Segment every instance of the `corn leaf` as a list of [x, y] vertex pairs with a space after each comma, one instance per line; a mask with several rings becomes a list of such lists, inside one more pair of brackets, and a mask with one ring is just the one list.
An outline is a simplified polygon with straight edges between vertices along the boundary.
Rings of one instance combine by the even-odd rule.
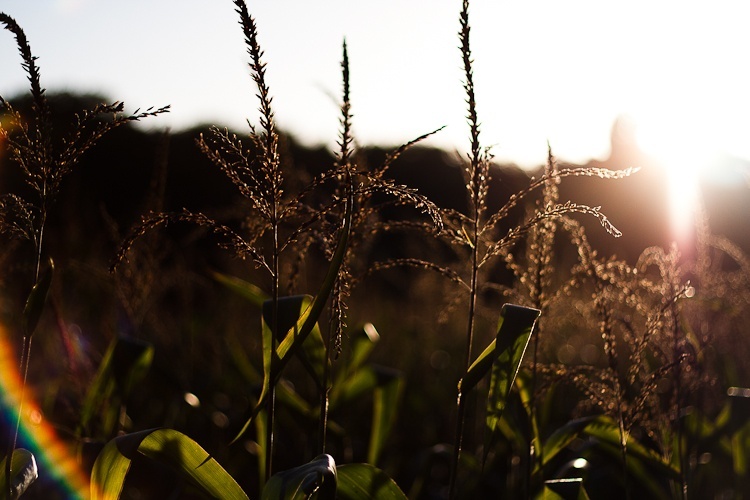
[[379, 335], [372, 323], [367, 323], [361, 328], [356, 330], [349, 334], [348, 353], [343, 369], [338, 370], [330, 391], [329, 404], [332, 409], [343, 403], [376, 386], [377, 382], [376, 375], [372, 368], [363, 366], [379, 339]]
[[349, 335], [349, 344], [352, 351], [346, 366], [346, 371], [342, 371], [343, 376], [356, 371], [367, 359], [373, 350], [376, 344], [379, 340], [380, 336], [375, 327], [372, 323], [367, 323], [362, 327]]
[[11, 486], [9, 491], [6, 479], [6, 465], [7, 455], [0, 463], [0, 495], [6, 495], [10, 490], [11, 498], [19, 498], [38, 477], [38, 469], [34, 455], [30, 451], [20, 448], [13, 451], [11, 462]]
[[340, 386], [335, 386], [335, 397], [331, 395], [330, 408], [332, 409], [352, 400], [369, 391], [374, 389], [378, 384], [377, 376], [374, 370], [371, 366], [365, 366], [358, 370], [348, 378], [342, 382]]
[[45, 305], [49, 289], [51, 284], [54, 271], [54, 263], [50, 257], [48, 266], [44, 273], [33, 287], [28, 297], [23, 311], [25, 330], [25, 335], [30, 337], [34, 332], [37, 326]]
[[143, 379], [151, 364], [153, 357], [153, 345], [136, 339], [124, 337], [118, 337], [110, 343], [92, 383], [87, 392], [81, 411], [78, 433], [88, 436], [92, 435], [91, 421], [96, 414], [101, 420], [99, 428], [101, 437], [110, 437], [119, 409], [120, 403], [126, 399], [134, 387]]
[[[343, 226], [340, 232], [337, 247], [320, 288], [311, 303], [299, 317], [295, 325], [289, 329], [286, 335], [277, 348], [267, 346], [264, 340], [264, 382], [261, 394], [256, 405], [250, 412], [243, 426], [231, 442], [236, 442], [248, 429], [253, 419], [265, 404], [272, 385], [276, 384], [281, 373], [294, 352], [306, 339], [315, 326], [327, 302], [346, 254], [351, 227], [352, 211], [352, 201], [351, 196], [347, 200]], [[268, 357], [268, 369], [265, 364]]]
[[[680, 481], [679, 468], [667, 462], [658, 454], [631, 437], [629, 437], [627, 443], [627, 463], [628, 475], [630, 479], [637, 482], [643, 489], [648, 491], [652, 498], [669, 498], [668, 494], [664, 491], [661, 479]], [[597, 440], [597, 447], [610, 455], [613, 459], [621, 461], [621, 453], [619, 427], [609, 416], [599, 416], [586, 426], [583, 433]]]
[[[504, 370], [502, 377], [496, 380], [496, 391], [506, 399], [516, 375], [532, 330], [541, 311], [531, 308], [509, 304], [505, 304], [502, 309], [496, 339], [491, 342], [469, 368], [459, 383], [460, 392], [465, 393], [472, 389], [490, 370], [497, 360], [498, 364], [498, 370]], [[502, 375], [498, 373], [498, 378]]]
[[[324, 383], [324, 367], [327, 361], [326, 348], [319, 326], [316, 322], [308, 336], [304, 340], [297, 354], [303, 365], [313, 378], [320, 390]], [[278, 300], [278, 326], [274, 338], [278, 341], [283, 340], [285, 333], [296, 328], [297, 322], [300, 317], [309, 306], [313, 298], [306, 295], [295, 296], [283, 297]], [[268, 300], [263, 303], [263, 315], [262, 328], [270, 330], [272, 319], [273, 302]]]
[[153, 359], [154, 351], [152, 344], [138, 339], [123, 337], [119, 337], [115, 343], [114, 350], [112, 357], [112, 373], [117, 388], [124, 399], [128, 397], [136, 385], [144, 378], [150, 367]]
[[373, 393], [373, 417], [370, 440], [368, 450], [368, 463], [376, 465], [395, 421], [403, 386], [403, 374], [395, 370], [375, 367], [377, 385]]
[[304, 500], [310, 498], [315, 492], [317, 500], [335, 500], [337, 487], [337, 469], [334, 459], [329, 455], [324, 454], [317, 457], [310, 462], [301, 466], [275, 474], [268, 482], [264, 488], [260, 500]]
[[571, 478], [565, 479], [549, 480], [545, 482], [543, 500], [590, 500], [583, 486], [583, 480], [580, 478]]
[[496, 346], [487, 405], [487, 425], [491, 432], [495, 431], [497, 423], [506, 406], [508, 398], [531, 336], [534, 325], [540, 313], [539, 310], [505, 303], [502, 310], [500, 322], [495, 342]]
[[[584, 430], [589, 424], [598, 417], [585, 417], [578, 419], [570, 420], [561, 427], [555, 430], [543, 443], [542, 465], [545, 465], [554, 459], [558, 454], [569, 446]], [[537, 464], [536, 469], [539, 469], [539, 464]]]
[[217, 272], [212, 273], [214, 279], [250, 302], [260, 309], [265, 301], [269, 299], [269, 296], [259, 287], [251, 283], [236, 277]]
[[358, 463], [342, 465], [337, 468], [338, 485], [337, 494], [337, 500], [407, 500], [406, 496], [391, 478], [384, 472], [369, 464]]
[[153, 429], [117, 437], [108, 443], [97, 458], [92, 471], [91, 492], [91, 500], [107, 500], [119, 498], [132, 460], [140, 454], [173, 468], [203, 494], [211, 498], [232, 500], [249, 498], [236, 482], [203, 448], [190, 438], [180, 432], [169, 429]]

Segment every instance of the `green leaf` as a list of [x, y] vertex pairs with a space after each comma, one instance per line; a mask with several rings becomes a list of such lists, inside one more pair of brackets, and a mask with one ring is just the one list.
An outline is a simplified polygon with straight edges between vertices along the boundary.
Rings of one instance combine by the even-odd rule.
[[[326, 347], [320, 330], [316, 321], [311, 332], [302, 343], [301, 349], [297, 350], [297, 354], [303, 365], [313, 378], [320, 389], [323, 387], [325, 366], [327, 359]], [[283, 297], [278, 300], [278, 325], [275, 337], [277, 341], [283, 340], [285, 333], [296, 328], [297, 321], [311, 303], [312, 297], [305, 295]], [[272, 300], [266, 300], [263, 305], [263, 329], [270, 329], [273, 313], [273, 304]]]
[[[679, 468], [667, 462], [658, 454], [630, 436], [627, 441], [627, 461], [628, 477], [639, 484], [643, 489], [648, 491], [652, 498], [669, 498], [668, 493], [664, 491], [662, 484], [664, 479], [675, 481], [680, 481]], [[615, 460], [621, 463], [621, 452], [619, 428], [616, 422], [607, 416], [599, 416], [586, 426], [583, 433], [597, 440], [597, 448], [607, 453]]]
[[265, 450], [267, 445], [267, 426], [268, 424], [267, 413], [261, 410], [253, 421], [255, 427], [256, 433], [257, 453], [255, 454], [258, 463], [257, 470], [259, 484], [262, 489], [266, 481], [266, 473], [267, 467]]
[[262, 376], [253, 364], [245, 351], [244, 347], [235, 335], [228, 335], [225, 339], [227, 351], [235, 366], [241, 374], [245, 381], [250, 385], [261, 385], [263, 378]]
[[498, 380], [497, 390], [506, 397], [509, 392], [521, 361], [532, 330], [540, 311], [536, 309], [509, 304], [505, 304], [502, 309], [497, 336], [471, 365], [459, 383], [459, 390], [463, 393], [472, 389], [487, 373], [498, 359], [501, 368], [505, 370], [504, 380]]
[[[38, 470], [35, 458], [31, 452], [25, 449], [20, 448], [13, 451], [11, 463], [11, 489], [10, 487], [11, 498], [19, 498], [27, 489], [38, 477]], [[9, 490], [6, 478], [6, 456], [0, 463], [0, 495], [5, 495]]]
[[[263, 382], [263, 377], [253, 365], [247, 356], [242, 345], [237, 340], [235, 337], [229, 336], [227, 340], [228, 351], [237, 368], [248, 383], [252, 385], [259, 385]], [[276, 385], [276, 395], [277, 401], [299, 414], [309, 418], [317, 419], [317, 413], [294, 389], [293, 385], [285, 383], [283, 379]]]
[[28, 338], [33, 334], [37, 326], [45, 305], [49, 289], [51, 285], [54, 269], [54, 263], [50, 257], [48, 266], [44, 273], [33, 287], [27, 299], [23, 313], [25, 321], [25, 334]]
[[131, 458], [133, 455], [132, 450], [128, 450], [127, 455], [119, 450], [118, 441], [123, 446], [124, 440], [133, 434], [117, 438], [107, 443], [98, 456], [92, 469], [91, 478], [91, 500], [103, 499], [104, 500], [112, 500], [119, 499], [124, 484], [125, 478], [130, 468]]
[[144, 378], [150, 367], [153, 359], [154, 350], [152, 344], [141, 340], [127, 337], [120, 337], [116, 341], [112, 358], [112, 364], [113, 376], [118, 389], [125, 400], [129, 396], [133, 388]]
[[330, 407], [332, 409], [360, 396], [368, 391], [373, 390], [377, 385], [377, 376], [374, 370], [371, 366], [365, 366], [358, 370], [348, 378], [342, 382], [340, 386], [335, 386], [335, 398], [331, 396]]
[[403, 386], [403, 376], [401, 372], [376, 366], [375, 370], [377, 385], [373, 393], [373, 417], [367, 462], [376, 465], [378, 461], [395, 421], [396, 412], [398, 408]]
[[97, 458], [92, 471], [91, 486], [91, 500], [104, 499], [118, 499], [132, 461], [138, 453], [171, 467], [197, 488], [205, 495], [211, 498], [231, 500], [248, 498], [233, 478], [197, 443], [182, 433], [169, 429], [153, 429], [117, 437], [108, 443]]
[[747, 478], [750, 467], [750, 427], [745, 426], [734, 433], [731, 437], [731, 447], [734, 473], [737, 478]]
[[[320, 288], [312, 302], [299, 317], [296, 323], [287, 333], [276, 349], [266, 346], [264, 337], [264, 382], [260, 397], [256, 405], [252, 410], [238, 433], [231, 442], [236, 442], [248, 429], [253, 419], [264, 406], [272, 385], [276, 384], [284, 367], [296, 349], [302, 344], [313, 329], [324, 309], [337, 278], [339, 269], [343, 263], [347, 251], [352, 219], [352, 207], [353, 201], [350, 193], [347, 200], [343, 226], [340, 232], [336, 250]], [[267, 370], [265, 366], [267, 356], [269, 360]]]
[[543, 500], [590, 500], [583, 486], [583, 480], [580, 478], [570, 478], [568, 479], [563, 479], [549, 480], [545, 482]]
[[315, 492], [317, 500], [336, 500], [337, 482], [337, 470], [334, 459], [330, 455], [324, 454], [318, 456], [310, 462], [301, 466], [275, 474], [268, 482], [262, 492], [261, 500], [295, 500], [309, 499]]
[[105, 354], [95, 377], [88, 391], [82, 408], [78, 432], [87, 434], [90, 438], [91, 431], [91, 421], [95, 415], [99, 415], [102, 421], [101, 426], [102, 437], [109, 437], [112, 432], [120, 404], [125, 401], [134, 387], [143, 379], [151, 364], [153, 357], [153, 348], [151, 344], [135, 339], [124, 337], [119, 337], [112, 341]]
[[363, 365], [381, 337], [372, 323], [366, 323], [365, 325], [349, 334], [349, 341], [347, 345], [345, 363], [343, 369], [338, 370], [329, 395], [329, 403], [331, 410], [340, 404], [358, 396], [363, 392], [370, 390], [376, 386], [377, 382], [376, 374], [371, 367]]
[[224, 285], [228, 288], [249, 301], [259, 308], [262, 308], [265, 301], [269, 299], [269, 296], [262, 289], [251, 283], [236, 277], [217, 272], [213, 272], [212, 274], [215, 280]]
[[337, 495], [337, 500], [407, 500], [406, 496], [391, 478], [383, 471], [369, 464], [347, 464], [337, 467], [338, 484]]
[[487, 405], [487, 426], [492, 431], [496, 430], [496, 425], [506, 406], [508, 398], [531, 336], [534, 325], [540, 314], [539, 310], [515, 305], [505, 304], [502, 309], [499, 327], [495, 342], [496, 346]]
[[583, 418], [571, 420], [561, 427], [555, 430], [543, 443], [543, 456], [542, 454], [543, 465], [545, 465], [555, 458], [557, 454], [569, 446], [584, 430], [589, 424], [598, 417], [585, 417]]
[[366, 323], [363, 327], [355, 331], [349, 335], [349, 344], [351, 352], [346, 365], [346, 369], [340, 372], [343, 378], [357, 371], [367, 359], [373, 350], [376, 344], [379, 340], [380, 336], [375, 327], [372, 323]]

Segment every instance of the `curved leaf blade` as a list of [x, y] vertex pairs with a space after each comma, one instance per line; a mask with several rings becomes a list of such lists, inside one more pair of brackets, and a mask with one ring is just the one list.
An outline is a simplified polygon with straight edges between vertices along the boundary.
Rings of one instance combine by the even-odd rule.
[[588, 500], [590, 499], [583, 486], [583, 480], [580, 478], [570, 478], [568, 479], [563, 479], [549, 480], [545, 482], [543, 498], [546, 500]]
[[400, 401], [403, 385], [403, 374], [397, 371], [374, 366], [377, 381], [377, 385], [373, 393], [373, 416], [367, 461], [371, 464], [377, 464], [396, 419], [396, 414]]
[[336, 500], [337, 482], [337, 468], [334, 460], [330, 455], [324, 454], [317, 457], [307, 464], [274, 474], [264, 488], [260, 500], [286, 500], [309, 499], [315, 492], [317, 500]]
[[218, 272], [213, 272], [212, 274], [215, 280], [223, 285], [227, 288], [249, 301], [258, 308], [262, 308], [265, 301], [269, 299], [269, 295], [259, 287], [249, 282], [236, 277]]
[[186, 435], [171, 429], [152, 429], [118, 437], [108, 443], [97, 458], [92, 473], [91, 500], [104, 499], [115, 499], [119, 497], [132, 460], [138, 453], [171, 467], [189, 481], [208, 497], [232, 500], [245, 500], [249, 498], [232, 477], [199, 445]]
[[[0, 495], [7, 494], [9, 490], [12, 498], [19, 498], [38, 477], [38, 469], [34, 455], [26, 449], [18, 448], [13, 451], [11, 462], [10, 490], [7, 483], [5, 472], [0, 473]], [[7, 456], [0, 463], [0, 471], [6, 471]]]
[[91, 475], [91, 500], [110, 500], [119, 499], [124, 484], [125, 478], [130, 468], [131, 460], [131, 454], [126, 455], [118, 449], [118, 438], [107, 443], [98, 456], [94, 464]]
[[[558, 454], [569, 446], [584, 430], [596, 417], [584, 417], [578, 419], [570, 420], [562, 426], [557, 429], [544, 441], [543, 446], [542, 465], [546, 465], [555, 458]], [[536, 469], [539, 469], [538, 463]]]
[[491, 342], [469, 368], [459, 384], [460, 392], [470, 391], [489, 372], [496, 360], [500, 360], [505, 371], [503, 386], [500, 392], [505, 394], [506, 399], [516, 375], [534, 325], [540, 314], [539, 310], [531, 308], [509, 304], [505, 304], [502, 308], [498, 331], [495, 340]]
[[107, 438], [111, 436], [116, 416], [119, 411], [120, 402], [125, 401], [133, 388], [142, 380], [151, 365], [154, 352], [151, 344], [135, 339], [123, 337], [118, 337], [111, 342], [102, 360], [98, 370], [87, 392], [80, 414], [78, 433], [92, 436], [91, 422], [95, 415], [99, 415], [101, 420], [100, 433]]
[[358, 463], [342, 465], [337, 468], [338, 476], [337, 500], [407, 500], [407, 496], [385, 472], [369, 464]]
[[[301, 346], [296, 352], [303, 365], [313, 378], [320, 389], [324, 385], [324, 367], [327, 360], [325, 343], [316, 321], [308, 337], [302, 341]], [[283, 340], [285, 333], [294, 330], [300, 317], [309, 306], [313, 298], [308, 295], [299, 295], [279, 298], [278, 303], [278, 326], [274, 338], [279, 341]], [[263, 329], [271, 329], [273, 304], [272, 300], [266, 300], [263, 305]]]
[[50, 257], [48, 266], [44, 273], [33, 287], [28, 297], [23, 311], [25, 331], [26, 336], [31, 336], [34, 332], [37, 326], [45, 305], [49, 289], [51, 285], [54, 269], [54, 262]]

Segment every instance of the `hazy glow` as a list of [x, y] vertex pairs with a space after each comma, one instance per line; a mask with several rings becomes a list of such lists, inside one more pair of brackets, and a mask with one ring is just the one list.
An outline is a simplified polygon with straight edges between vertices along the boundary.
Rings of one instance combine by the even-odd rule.
[[711, 143], [709, 134], [699, 129], [696, 121], [682, 121], [664, 118], [660, 120], [653, 119], [637, 126], [636, 135], [639, 146], [667, 170], [668, 183], [666, 195], [669, 199], [670, 215], [672, 223], [673, 239], [683, 246], [691, 243], [694, 235], [696, 211], [701, 203], [700, 180], [713, 165], [717, 158], [717, 144]]

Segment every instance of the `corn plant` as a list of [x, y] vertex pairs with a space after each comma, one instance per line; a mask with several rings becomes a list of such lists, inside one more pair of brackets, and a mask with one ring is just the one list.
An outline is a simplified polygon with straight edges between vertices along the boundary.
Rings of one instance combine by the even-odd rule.
[[[344, 322], [345, 300], [348, 288], [350, 239], [365, 236], [371, 229], [368, 224], [375, 210], [369, 206], [374, 194], [390, 195], [400, 204], [410, 205], [424, 212], [439, 224], [433, 204], [412, 190], [395, 184], [383, 174], [404, 150], [432, 133], [422, 136], [396, 150], [381, 167], [372, 173], [356, 169], [353, 162], [350, 107], [348, 53], [344, 43], [342, 68], [344, 92], [337, 164], [297, 192], [290, 194], [285, 184], [285, 174], [279, 154], [279, 135], [276, 128], [256, 26], [243, 1], [237, 0], [235, 4], [247, 45], [253, 79], [259, 91], [261, 133], [251, 126], [249, 147], [228, 131], [213, 129], [210, 137], [201, 137], [198, 143], [201, 150], [235, 185], [247, 203], [243, 224], [249, 230], [247, 236], [202, 214], [185, 209], [179, 212], [146, 214], [124, 241], [113, 268], [123, 261], [136, 239], [157, 226], [179, 222], [188, 222], [209, 228], [224, 246], [240, 257], [249, 259], [269, 276], [270, 292], [264, 305], [263, 350], [263, 387], [257, 402], [248, 413], [235, 441], [245, 434], [262, 410], [266, 421], [264, 441], [265, 455], [262, 464], [266, 481], [272, 476], [276, 390], [284, 367], [296, 352], [309, 353], [304, 347], [309, 335], [314, 345], [323, 345], [317, 324], [328, 300], [332, 296], [330, 336], [325, 348], [325, 359], [316, 359], [310, 367], [321, 392], [320, 442], [323, 450], [326, 436], [330, 361], [339, 348]], [[330, 259], [330, 264], [320, 288], [308, 303], [282, 297], [282, 256], [296, 247], [299, 256], [315, 241], [319, 241]], [[332, 197], [320, 199], [323, 188], [333, 184]], [[281, 310], [290, 304], [295, 311], [291, 321], [282, 320], [290, 315]]]
[[[468, 374], [474, 358], [473, 347], [476, 325], [478, 293], [483, 287], [482, 271], [487, 270], [492, 262], [507, 253], [510, 246], [536, 228], [542, 226], [550, 233], [550, 221], [568, 214], [576, 212], [595, 216], [610, 234], [616, 236], [620, 234], [598, 207], [591, 207], [570, 202], [560, 204], [553, 198], [546, 199], [546, 204], [521, 223], [512, 227], [505, 235], [499, 234], [499, 224], [519, 202], [534, 190], [557, 182], [560, 178], [568, 176], [595, 176], [605, 178], [620, 178], [631, 174], [630, 170], [617, 172], [600, 169], [585, 169], [560, 171], [550, 170], [539, 180], [533, 181], [527, 189], [512, 196], [508, 202], [495, 213], [488, 213], [487, 204], [492, 155], [489, 149], [481, 147], [480, 128], [476, 101], [470, 42], [469, 2], [464, 0], [459, 17], [460, 23], [459, 36], [463, 67], [469, 129], [470, 149], [465, 165], [465, 177], [469, 209], [467, 214], [451, 211], [444, 211], [443, 218], [446, 229], [440, 236], [461, 252], [469, 252], [467, 276], [447, 268], [438, 269], [465, 289], [469, 293], [468, 302], [464, 372]], [[465, 402], [464, 383], [459, 383], [456, 424], [450, 486], [450, 497], [456, 494], [458, 466], [460, 459], [465, 421]], [[507, 396], [494, 393], [490, 398], [497, 398], [495, 408], [501, 409]], [[542, 280], [545, 271], [540, 267], [540, 276]], [[537, 299], [537, 306], [542, 303]]]
[[[52, 278], [53, 263], [51, 258], [45, 259], [44, 238], [48, 215], [54, 203], [63, 179], [74, 169], [81, 156], [108, 132], [119, 126], [168, 111], [168, 107], [148, 110], [127, 115], [122, 113], [124, 107], [122, 103], [104, 104], [78, 114], [71, 135], [57, 138], [51, 124], [51, 111], [41, 82], [39, 70], [24, 31], [13, 18], [0, 12], [0, 21], [5, 29], [13, 34], [22, 60], [22, 66], [28, 77], [33, 104], [33, 119], [28, 125], [6, 100], [0, 96], [2, 111], [9, 116], [9, 127], [12, 132], [0, 127], [0, 133], [7, 144], [11, 159], [20, 167], [23, 178], [31, 191], [31, 199], [12, 193], [4, 193], [0, 199], [0, 234], [23, 241], [32, 247], [31, 277], [32, 288], [25, 306], [20, 366], [25, 388], [31, 353], [31, 340], [41, 315]], [[15, 453], [22, 408], [18, 408], [15, 428], [11, 431], [4, 467], [4, 493], [10, 497], [21, 493], [12, 478], [16, 464]]]

